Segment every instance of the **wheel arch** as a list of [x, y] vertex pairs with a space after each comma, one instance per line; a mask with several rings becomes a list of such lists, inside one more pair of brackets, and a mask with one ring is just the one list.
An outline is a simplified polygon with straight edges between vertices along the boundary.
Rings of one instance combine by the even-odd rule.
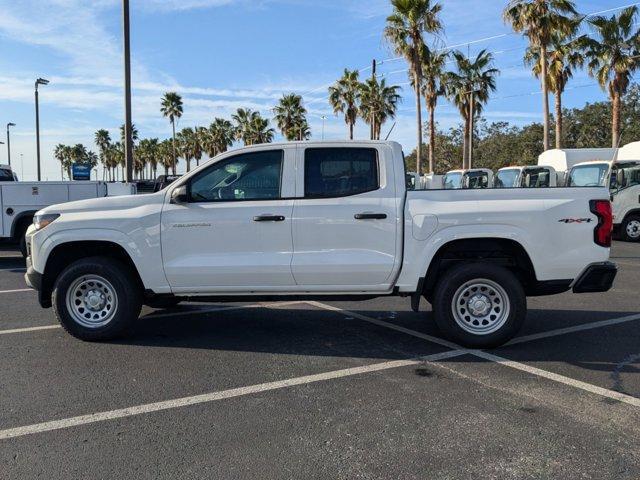
[[103, 240], [80, 240], [61, 243], [53, 247], [47, 258], [43, 274], [42, 283], [42, 293], [41, 298], [50, 303], [51, 293], [56, 280], [65, 267], [74, 262], [83, 258], [96, 257], [101, 257], [112, 258], [121, 262], [129, 269], [140, 289], [144, 291], [144, 283], [135, 263], [127, 250], [121, 245], [113, 241]]
[[38, 210], [27, 210], [19, 213], [13, 219], [11, 227], [10, 237], [14, 240], [20, 240], [16, 236], [20, 231], [18, 227], [25, 223], [29, 224], [33, 222], [33, 218], [37, 211]]
[[533, 263], [528, 253], [522, 244], [515, 240], [498, 237], [481, 237], [450, 240], [439, 248], [433, 257], [425, 273], [425, 277], [422, 283], [422, 293], [427, 299], [431, 298], [439, 277], [445, 273], [449, 268], [462, 262], [485, 262], [504, 267], [513, 272], [520, 281], [527, 295], [541, 294], [540, 289], [540, 283], [537, 279]]

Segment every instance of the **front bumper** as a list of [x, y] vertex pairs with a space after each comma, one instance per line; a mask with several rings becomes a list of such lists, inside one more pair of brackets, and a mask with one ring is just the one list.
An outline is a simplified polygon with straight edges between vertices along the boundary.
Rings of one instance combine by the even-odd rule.
[[587, 267], [573, 284], [573, 293], [584, 293], [605, 292], [609, 290], [612, 286], [617, 273], [617, 266], [611, 262], [604, 262], [600, 263], [592, 264]]
[[35, 289], [38, 293], [38, 299], [39, 303], [43, 308], [47, 308], [51, 307], [51, 300], [45, 293], [43, 287], [43, 274], [35, 270], [32, 265], [30, 255], [26, 260], [27, 271], [24, 276], [26, 285], [30, 288]]

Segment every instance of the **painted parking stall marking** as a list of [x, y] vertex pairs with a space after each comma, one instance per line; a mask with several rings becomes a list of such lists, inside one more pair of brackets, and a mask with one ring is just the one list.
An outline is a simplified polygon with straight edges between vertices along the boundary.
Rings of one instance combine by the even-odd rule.
[[434, 354], [416, 359], [398, 360], [332, 371], [319, 374], [298, 377], [277, 381], [242, 387], [152, 403], [143, 404], [125, 408], [95, 413], [7, 429], [0, 431], [0, 440], [8, 439], [33, 434], [110, 420], [211, 402], [280, 389], [369, 373], [403, 367], [417, 365], [427, 362], [434, 362], [467, 354], [467, 350], [461, 349]]

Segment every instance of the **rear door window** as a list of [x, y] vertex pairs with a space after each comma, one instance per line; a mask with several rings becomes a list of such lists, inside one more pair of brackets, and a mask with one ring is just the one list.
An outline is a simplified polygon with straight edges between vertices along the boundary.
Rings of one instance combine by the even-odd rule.
[[348, 196], [372, 191], [379, 188], [378, 165], [378, 157], [376, 149], [366, 148], [310, 148], [305, 150], [305, 198], [324, 198]]

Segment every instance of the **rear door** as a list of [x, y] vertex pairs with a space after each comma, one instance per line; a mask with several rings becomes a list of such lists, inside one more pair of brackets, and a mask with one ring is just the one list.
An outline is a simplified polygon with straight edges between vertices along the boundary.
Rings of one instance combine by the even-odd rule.
[[[296, 283], [319, 291], [383, 290], [390, 287], [396, 263], [400, 257], [401, 246], [399, 241], [401, 200], [397, 198], [391, 151], [383, 145], [373, 146], [344, 146], [315, 148], [311, 147], [299, 147], [298, 152], [297, 184], [303, 188], [294, 204], [293, 242], [294, 246], [292, 270]], [[404, 180], [404, 172], [399, 172], [400, 177]]]

